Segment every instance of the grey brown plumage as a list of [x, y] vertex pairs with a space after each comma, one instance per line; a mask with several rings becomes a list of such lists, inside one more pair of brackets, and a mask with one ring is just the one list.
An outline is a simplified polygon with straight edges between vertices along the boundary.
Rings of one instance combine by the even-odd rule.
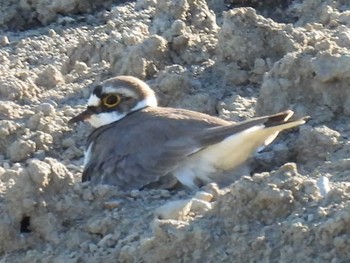
[[[85, 169], [83, 175], [83, 181], [90, 181], [94, 184], [110, 184], [119, 186], [123, 189], [138, 189], [156, 181], [172, 172], [188, 157], [214, 144], [224, 140], [228, 136], [260, 124], [271, 123], [274, 117], [264, 117], [238, 124], [233, 123], [217, 118], [184, 110], [165, 108], [148, 108], [131, 114], [127, 117], [115, 123], [97, 129], [88, 137], [87, 147], [93, 142], [91, 161]], [[284, 117], [289, 113], [279, 113], [277, 117]], [[287, 122], [282, 120], [274, 124], [279, 125]], [[254, 145], [253, 149], [261, 145]], [[114, 143], [110, 143], [112, 137]], [[245, 160], [250, 156], [244, 156]]]
[[[214, 181], [217, 173], [233, 169], [246, 161], [257, 148], [267, 145], [272, 142], [279, 132], [305, 123], [305, 118], [292, 121], [288, 119], [294, 114], [291, 110], [268, 116], [260, 117], [239, 123], [235, 123], [197, 112], [181, 109], [167, 108], [152, 106], [146, 106], [127, 113], [118, 120], [99, 127], [92, 132], [86, 143], [87, 155], [82, 180], [89, 181], [93, 184], [110, 184], [118, 186], [122, 189], [140, 189], [152, 185], [165, 178], [176, 177], [181, 183], [195, 188], [197, 180], [204, 182]], [[101, 84], [108, 91], [112, 87], [121, 86], [127, 89], [129, 81], [133, 82], [133, 77], [124, 82], [125, 78], [120, 81], [109, 80]], [[132, 88], [149, 88], [138, 81]], [[145, 101], [145, 97], [140, 96], [139, 100]], [[104, 91], [99, 91], [101, 97]]]

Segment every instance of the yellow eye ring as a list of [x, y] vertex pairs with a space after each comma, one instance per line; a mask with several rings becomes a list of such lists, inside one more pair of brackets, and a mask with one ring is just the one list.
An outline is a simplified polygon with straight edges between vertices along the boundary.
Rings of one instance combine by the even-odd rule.
[[121, 99], [119, 95], [115, 94], [109, 94], [103, 98], [102, 101], [103, 105], [109, 108], [115, 107], [116, 106], [120, 103]]

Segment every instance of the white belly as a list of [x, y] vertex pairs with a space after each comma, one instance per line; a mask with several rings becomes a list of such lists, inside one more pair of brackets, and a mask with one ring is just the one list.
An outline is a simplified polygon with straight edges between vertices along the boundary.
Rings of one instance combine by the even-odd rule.
[[278, 135], [278, 131], [259, 125], [261, 126], [255, 126], [242, 132], [230, 136], [219, 143], [208, 147], [192, 155], [178, 168], [174, 172], [174, 174], [181, 183], [191, 188], [196, 188], [195, 179], [199, 179], [205, 182], [215, 181], [215, 174], [225, 171], [231, 170], [238, 167], [248, 159], [259, 147], [264, 146], [272, 142], [274, 138]]

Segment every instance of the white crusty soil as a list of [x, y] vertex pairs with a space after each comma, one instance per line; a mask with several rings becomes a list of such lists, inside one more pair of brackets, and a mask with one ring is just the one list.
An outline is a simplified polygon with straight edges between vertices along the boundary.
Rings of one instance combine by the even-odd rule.
[[[158, 0], [117, 1], [55, 0], [10, 0], [0, 2], [0, 263], [24, 262], [69, 263], [92, 262], [317, 262], [350, 262], [350, 142], [350, 6], [343, 1], [319, 0], [290, 1]], [[141, 78], [154, 88], [162, 106], [184, 107], [236, 121], [289, 109], [295, 110], [297, 117], [309, 115], [313, 118], [306, 124], [283, 135], [252, 160], [254, 176], [232, 176], [237, 181], [221, 190], [214, 184], [207, 185], [198, 192], [155, 190], [121, 192], [109, 186], [90, 187], [88, 183], [80, 183], [83, 160], [84, 142], [91, 129], [86, 123], [69, 128], [67, 121], [84, 108], [91, 89], [102, 80], [123, 73]]]

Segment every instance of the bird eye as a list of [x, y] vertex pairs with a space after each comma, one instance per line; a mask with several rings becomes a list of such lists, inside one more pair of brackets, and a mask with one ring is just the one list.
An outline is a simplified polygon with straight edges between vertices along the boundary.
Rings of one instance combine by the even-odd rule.
[[121, 100], [120, 96], [116, 94], [109, 94], [103, 98], [102, 101], [103, 105], [109, 108], [113, 107], [119, 104]]

